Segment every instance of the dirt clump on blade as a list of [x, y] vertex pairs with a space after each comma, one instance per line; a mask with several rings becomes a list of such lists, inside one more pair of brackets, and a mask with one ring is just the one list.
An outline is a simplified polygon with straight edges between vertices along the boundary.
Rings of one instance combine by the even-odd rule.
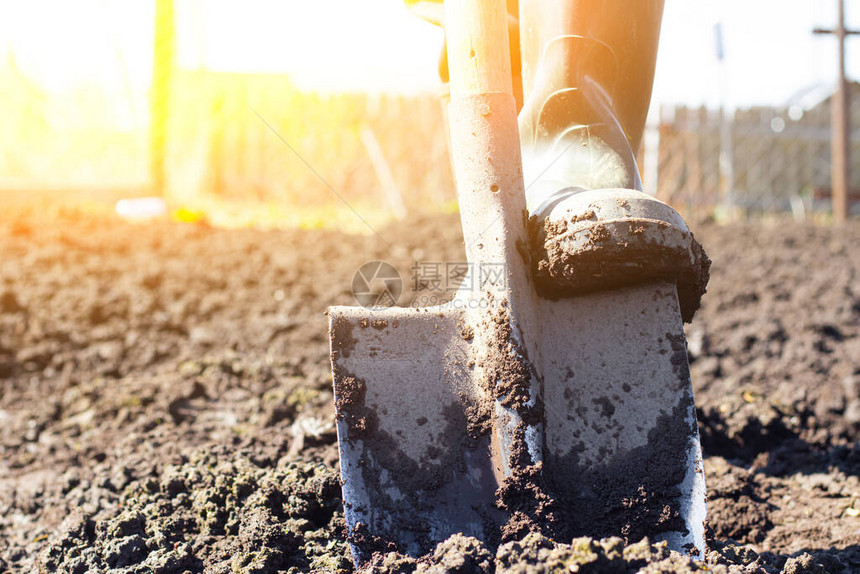
[[[392, 249], [373, 236], [359, 237], [331, 231], [219, 230], [204, 226], [158, 222], [139, 226], [81, 211], [38, 205], [0, 221], [0, 571], [133, 572], [352, 572], [338, 476], [326, 306], [355, 303], [349, 289], [354, 271], [367, 261], [387, 260], [408, 277], [414, 261], [465, 261], [458, 217], [416, 218], [378, 230]], [[860, 571], [860, 374], [860, 249], [860, 224], [839, 229], [784, 223], [696, 227], [696, 236], [712, 258], [711, 283], [687, 335], [710, 499], [709, 546], [704, 563], [712, 572], [786, 574]], [[503, 495], [504, 502], [537, 520], [497, 545], [454, 535], [422, 557], [408, 557], [386, 551], [374, 557], [373, 572], [701, 572], [701, 566], [653, 541], [576, 537], [551, 529], [553, 506], [543, 503], [540, 476]], [[463, 425], [463, 434], [486, 432], [485, 413], [476, 407], [474, 426]]]

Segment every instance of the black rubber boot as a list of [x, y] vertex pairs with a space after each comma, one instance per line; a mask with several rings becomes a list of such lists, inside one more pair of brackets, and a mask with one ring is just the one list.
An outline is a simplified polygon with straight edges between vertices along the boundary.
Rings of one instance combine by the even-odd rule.
[[[635, 158], [642, 136], [650, 101], [664, 0], [507, 0], [514, 90], [520, 109], [519, 118], [527, 208], [530, 216], [533, 270], [539, 294], [554, 298], [654, 281], [669, 281], [677, 284], [683, 320], [690, 321], [706, 288], [710, 261], [689, 231], [682, 217], [670, 207], [643, 193]], [[444, 18], [441, 0], [405, 0], [412, 10], [427, 20], [442, 26]], [[443, 83], [448, 81], [447, 56], [443, 50], [438, 70]]]
[[524, 173], [530, 212], [538, 215], [559, 190], [569, 187], [586, 189], [609, 188], [642, 189], [635, 158], [641, 140], [650, 101], [664, 0], [583, 0], [555, 2], [520, 0], [520, 27], [524, 105], [519, 117], [524, 161]]
[[520, 0], [520, 28], [524, 103], [519, 118], [527, 203], [532, 225], [534, 273], [539, 292], [547, 297], [562, 297], [655, 281], [676, 282], [684, 320], [691, 320], [707, 284], [710, 261], [677, 212], [643, 192], [635, 157], [641, 141], [651, 94], [664, 0], [578, 0], [570, 1]]

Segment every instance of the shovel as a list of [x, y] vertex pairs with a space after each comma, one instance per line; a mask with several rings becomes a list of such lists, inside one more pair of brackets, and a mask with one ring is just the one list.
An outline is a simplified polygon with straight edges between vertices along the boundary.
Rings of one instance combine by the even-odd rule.
[[[679, 269], [702, 263], [688, 255], [691, 238], [682, 219], [673, 210], [641, 193], [623, 190], [588, 192], [554, 215], [568, 222], [564, 232], [545, 237], [528, 231], [515, 101], [512, 95], [504, 0], [446, 0], [446, 26], [451, 77], [450, 127], [457, 187], [470, 272], [454, 299], [446, 305], [424, 308], [330, 307], [329, 312], [333, 378], [344, 509], [351, 549], [358, 568], [390, 550], [421, 557], [454, 533], [475, 537], [492, 547], [534, 531], [564, 541], [576, 536], [622, 536], [631, 543], [645, 536], [666, 541], [670, 548], [700, 557], [704, 551], [705, 487], [687, 355], [678, 285], [688, 285]], [[547, 261], [537, 266], [536, 243]], [[634, 253], [633, 261], [622, 259], [624, 247]]]

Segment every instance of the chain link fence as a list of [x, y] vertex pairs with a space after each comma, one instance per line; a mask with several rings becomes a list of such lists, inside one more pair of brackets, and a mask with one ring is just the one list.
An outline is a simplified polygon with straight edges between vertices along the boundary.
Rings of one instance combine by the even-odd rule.
[[[830, 191], [830, 97], [824, 97], [808, 107], [798, 104], [781, 107], [754, 107], [723, 115], [718, 111], [701, 108], [661, 106], [656, 128], [651, 128], [657, 137], [646, 137], [646, 146], [658, 139], [656, 188], [658, 197], [687, 212], [706, 215], [720, 209], [734, 209], [748, 217], [768, 213], [791, 212], [798, 218], [812, 212], [829, 212], [831, 208]], [[851, 203], [854, 214], [860, 207], [860, 196], [854, 190], [860, 189], [860, 139], [854, 136], [851, 151]], [[860, 127], [860, 91], [855, 83], [852, 88], [854, 131]]]

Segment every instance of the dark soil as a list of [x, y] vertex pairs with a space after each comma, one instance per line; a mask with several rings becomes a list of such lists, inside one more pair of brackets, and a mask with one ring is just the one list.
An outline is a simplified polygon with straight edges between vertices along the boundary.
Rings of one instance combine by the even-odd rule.
[[[382, 258], [398, 266], [408, 283], [412, 261], [463, 261], [462, 240], [457, 216], [413, 220], [378, 230], [387, 242], [326, 231], [231, 231], [162, 222], [138, 226], [72, 209], [34, 210], [2, 216], [0, 237], [0, 572], [349, 572], [351, 568], [340, 499], [325, 306], [351, 303], [351, 276], [363, 262]], [[710, 497], [710, 549], [705, 562], [712, 572], [860, 572], [860, 319], [860, 224], [841, 230], [780, 222], [774, 225], [697, 226], [694, 231], [713, 261], [709, 291], [687, 332]], [[618, 539], [551, 540], [533, 532], [506, 543], [495, 554], [474, 539], [455, 535], [419, 561], [392, 553], [379, 555], [373, 569], [379, 572], [696, 572], [694, 562], [646, 541], [626, 546]]]

